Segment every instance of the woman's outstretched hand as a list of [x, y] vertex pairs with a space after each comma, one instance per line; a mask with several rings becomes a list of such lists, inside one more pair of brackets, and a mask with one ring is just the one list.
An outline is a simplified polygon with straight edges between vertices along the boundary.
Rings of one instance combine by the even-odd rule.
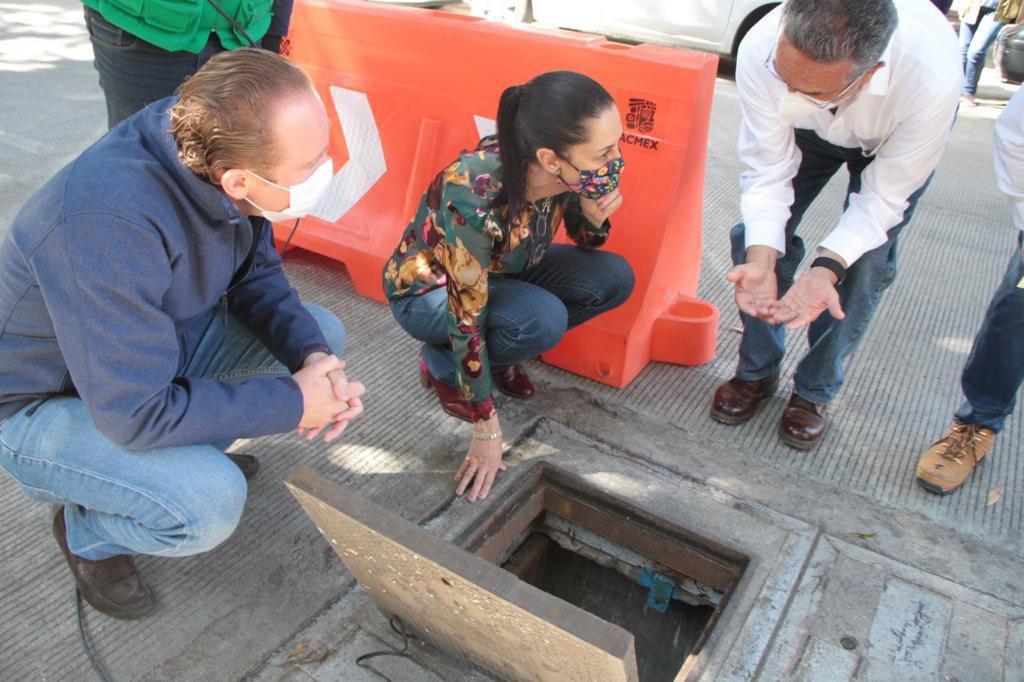
[[497, 436], [492, 439], [481, 439], [476, 436], [471, 436], [470, 446], [466, 457], [455, 476], [455, 480], [459, 482], [455, 494], [461, 496], [469, 489], [468, 500], [473, 502], [487, 498], [498, 472], [506, 470], [507, 466], [502, 460], [502, 439], [497, 414], [486, 421], [473, 424], [473, 432], [486, 436]]

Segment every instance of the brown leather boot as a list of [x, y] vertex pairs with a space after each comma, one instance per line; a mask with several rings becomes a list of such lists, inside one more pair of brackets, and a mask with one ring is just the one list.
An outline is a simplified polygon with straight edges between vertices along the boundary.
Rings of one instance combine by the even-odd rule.
[[942, 495], [951, 493], [961, 486], [966, 479], [981, 462], [993, 445], [996, 433], [990, 429], [973, 424], [960, 424], [954, 423], [945, 436], [924, 453], [919, 461], [916, 472], [917, 481], [922, 487], [930, 492]]
[[780, 421], [779, 434], [784, 443], [795, 448], [805, 450], [812, 448], [817, 444], [828, 429], [828, 422], [824, 415], [825, 405], [817, 405], [802, 398], [794, 392], [791, 397]]
[[534, 396], [535, 389], [521, 365], [514, 365], [492, 373], [492, 376], [495, 386], [504, 393], [512, 397], [523, 399], [528, 399]]
[[717, 421], [727, 424], [734, 425], [742, 423], [750, 419], [759, 409], [765, 398], [772, 396], [778, 385], [778, 375], [773, 375], [759, 380], [745, 381], [735, 377], [718, 387], [715, 393], [711, 409], [710, 416]]
[[472, 422], [472, 405], [462, 397], [457, 388], [446, 384], [433, 377], [421, 358], [420, 363], [420, 384], [427, 388], [433, 388], [437, 395], [443, 410], [452, 416], [467, 422]]
[[138, 572], [132, 557], [124, 555], [96, 561], [87, 560], [72, 553], [68, 548], [63, 506], [58, 509], [52, 524], [53, 533], [70, 569], [82, 597], [97, 610], [112, 617], [122, 619], [137, 619], [149, 614], [156, 606], [155, 599]]

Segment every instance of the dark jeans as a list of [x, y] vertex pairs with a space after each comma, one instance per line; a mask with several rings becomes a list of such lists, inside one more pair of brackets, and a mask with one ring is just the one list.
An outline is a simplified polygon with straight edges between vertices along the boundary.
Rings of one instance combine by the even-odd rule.
[[94, 51], [94, 65], [99, 75], [99, 83], [105, 94], [109, 128], [153, 102], [172, 95], [182, 82], [197, 71], [211, 57], [223, 49], [216, 35], [212, 34], [205, 48], [198, 54], [185, 51], [170, 52], [149, 43], [113, 25], [88, 6], [85, 10], [85, 19]]
[[[809, 351], [798, 365], [794, 381], [796, 393], [810, 402], [821, 405], [826, 404], [840, 391], [844, 378], [844, 361], [857, 347], [872, 318], [882, 294], [895, 278], [897, 239], [902, 229], [913, 217], [917, 203], [930, 182], [930, 178], [925, 184], [911, 195], [902, 222], [889, 230], [887, 243], [866, 253], [848, 269], [847, 278], [837, 287], [845, 318], [837, 321], [826, 311], [810, 324], [808, 330]], [[794, 200], [786, 227], [786, 253], [775, 263], [780, 297], [789, 289], [805, 253], [804, 242], [795, 232], [805, 212], [834, 174], [845, 164], [849, 174], [846, 207], [850, 194], [860, 191], [862, 173], [873, 160], [857, 148], [843, 148], [826, 142], [810, 130], [796, 130], [796, 142], [802, 153], [802, 161], [793, 182]], [[773, 325], [740, 312], [744, 329], [740, 347], [736, 376], [748, 382], [779, 373], [785, 350], [785, 325]], [[745, 227], [741, 222], [731, 230], [732, 258], [735, 265], [746, 262]]]
[[1017, 286], [1024, 277], [1024, 233], [1022, 231], [1004, 277], [992, 299], [962, 375], [961, 382], [966, 401], [955, 414], [956, 422], [978, 424], [998, 432], [1002, 429], [1006, 419], [1014, 410], [1017, 394], [1024, 378], [1024, 289]]
[[[633, 271], [623, 257], [606, 251], [587, 251], [571, 245], [553, 244], [538, 265], [517, 275], [490, 276], [488, 293], [487, 351], [492, 371], [519, 364], [552, 348], [560, 341], [566, 331], [624, 303], [632, 292], [634, 281]], [[449, 385], [456, 385], [456, 367], [449, 341], [447, 318], [448, 302], [446, 289], [442, 287], [425, 294], [392, 300], [390, 306], [400, 326], [413, 337], [424, 343], [422, 354], [428, 369], [435, 378]]]

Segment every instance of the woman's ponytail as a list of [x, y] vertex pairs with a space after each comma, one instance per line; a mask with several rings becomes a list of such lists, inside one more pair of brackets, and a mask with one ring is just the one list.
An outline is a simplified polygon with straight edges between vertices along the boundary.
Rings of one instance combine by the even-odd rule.
[[508, 206], [508, 213], [510, 217], [518, 214], [526, 205], [526, 172], [530, 159], [524, 155], [524, 145], [521, 139], [520, 109], [526, 86], [515, 85], [504, 90], [499, 101], [497, 120], [497, 133], [501, 154], [504, 173], [503, 190], [496, 203]]

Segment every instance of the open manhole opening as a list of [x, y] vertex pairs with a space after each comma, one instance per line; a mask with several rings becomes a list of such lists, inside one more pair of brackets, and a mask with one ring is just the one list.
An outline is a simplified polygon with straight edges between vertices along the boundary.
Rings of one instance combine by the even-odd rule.
[[749, 562], [747, 556], [640, 509], [622, 499], [598, 491], [583, 480], [543, 464], [522, 485], [499, 502], [476, 527], [461, 537], [459, 544], [484, 559], [492, 561], [525, 582], [628, 631], [634, 636], [640, 682], [674, 681], [689, 656], [699, 653]]
[[[408, 629], [437, 648], [502, 680], [656, 681], [674, 679], [707, 640], [748, 564], [748, 557], [601, 490], [582, 479], [545, 463], [535, 466], [515, 488], [504, 493], [453, 544], [303, 467], [288, 477], [288, 487], [364, 589], [383, 611], [399, 617]], [[677, 504], [686, 504], [684, 493]]]

